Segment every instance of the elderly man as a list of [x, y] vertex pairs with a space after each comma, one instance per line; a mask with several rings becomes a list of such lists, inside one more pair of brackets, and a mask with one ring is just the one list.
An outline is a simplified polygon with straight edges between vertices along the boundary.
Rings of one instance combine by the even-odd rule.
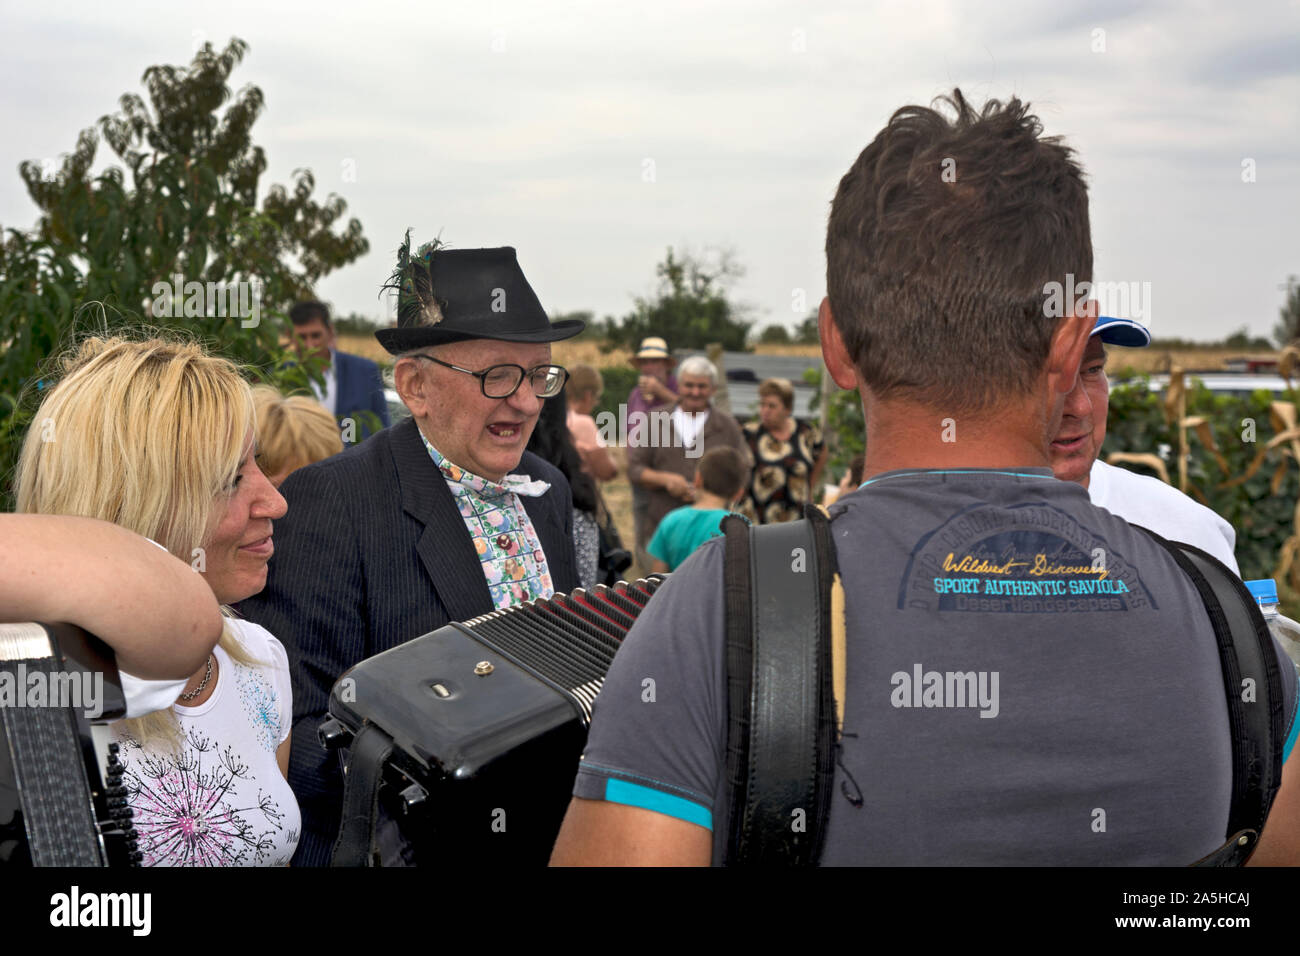
[[[628, 439], [628, 478], [647, 492], [645, 540], [652, 538], [660, 522], [668, 512], [694, 500], [694, 479], [696, 467], [702, 454], [715, 447], [729, 446], [741, 453], [747, 468], [752, 467], [752, 458], [740, 427], [732, 416], [712, 408], [711, 400], [717, 386], [717, 370], [704, 356], [693, 356], [684, 360], [678, 369], [677, 380], [680, 396], [673, 407], [662, 406], [637, 423], [645, 427], [630, 429]], [[643, 569], [649, 569], [653, 560], [640, 544], [637, 550], [638, 562]], [[655, 416], [663, 416], [667, 428], [661, 427]]]
[[[1174, 865], [1244, 846], [1228, 828], [1236, 745], [1214, 627], [1195, 584], [1160, 543], [1090, 501], [1080, 485], [1054, 479], [1048, 450], [1096, 322], [1086, 311], [1053, 309], [1047, 288], [1092, 277], [1086, 180], [1072, 153], [1018, 99], [975, 106], [954, 90], [944, 111], [911, 105], [898, 110], [840, 180], [827, 233], [827, 291], [818, 315], [823, 357], [837, 385], [861, 390], [866, 429], [865, 483], [831, 508], [831, 534], [845, 599], [842, 732], [831, 752], [791, 751], [831, 780], [814, 788], [827, 802], [781, 806], [761, 840], [771, 846], [798, 832], [821, 833], [821, 865]], [[722, 540], [702, 545], [665, 583], [626, 636], [602, 687], [553, 863], [706, 865], [726, 854], [736, 796], [730, 784], [746, 721], [728, 704], [728, 604]], [[1288, 763], [1255, 855], [1259, 862], [1294, 862], [1300, 854], [1300, 760]], [[1261, 664], [1254, 672], [1276, 686], [1284, 754], [1296, 706], [1296, 670], [1274, 641], [1275, 672]], [[780, 700], [753, 718], [784, 725], [811, 718], [806, 700]], [[761, 781], [799, 801], [800, 779]], [[650, 676], [659, 690], [652, 705], [641, 696]], [[957, 181], [943, 175], [949, 157], [956, 157]]]
[[412, 416], [342, 454], [292, 473], [281, 488], [290, 510], [276, 528], [276, 550], [265, 591], [243, 603], [243, 614], [274, 632], [289, 648], [294, 688], [294, 740], [289, 780], [302, 806], [304, 831], [294, 861], [298, 865], [325, 865], [339, 827], [341, 784], [336, 758], [322, 751], [315, 733], [327, 710], [328, 692], [339, 674], [360, 661], [446, 624], [578, 586], [571, 530], [572, 503], [567, 482], [556, 468], [524, 450], [546, 398], [561, 393], [567, 372], [551, 363], [550, 343], [580, 333], [584, 323], [574, 320], [551, 324], [516, 261], [514, 248], [443, 250], [430, 243], [411, 258], [407, 240], [390, 285], [399, 289], [398, 327], [375, 333], [383, 346], [396, 356], [395, 385]]
[[1075, 388], [1066, 399], [1061, 423], [1051, 447], [1053, 471], [1057, 478], [1077, 482], [1087, 489], [1093, 503], [1135, 524], [1149, 528], [1167, 539], [1189, 543], [1211, 554], [1239, 574], [1234, 555], [1235, 529], [1221, 516], [1159, 479], [1144, 476], [1104, 463], [1098, 458], [1106, 435], [1109, 388], [1105, 368], [1107, 359], [1106, 344], [1128, 347], [1145, 347], [1151, 342], [1148, 329], [1130, 319], [1100, 317], [1087, 346]]

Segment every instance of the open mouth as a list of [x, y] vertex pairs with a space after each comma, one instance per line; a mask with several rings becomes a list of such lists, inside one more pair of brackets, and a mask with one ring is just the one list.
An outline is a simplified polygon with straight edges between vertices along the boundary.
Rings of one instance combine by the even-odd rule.
[[523, 428], [522, 423], [491, 423], [486, 426], [489, 433], [498, 438], [506, 440], [514, 440], [522, 434]]

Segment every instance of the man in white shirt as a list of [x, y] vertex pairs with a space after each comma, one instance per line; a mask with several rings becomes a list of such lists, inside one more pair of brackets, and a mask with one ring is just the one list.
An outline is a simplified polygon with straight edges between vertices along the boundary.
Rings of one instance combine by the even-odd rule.
[[1132, 523], [1143, 526], [1168, 539], [1189, 543], [1213, 555], [1239, 575], [1239, 569], [1234, 557], [1235, 531], [1221, 516], [1162, 481], [1104, 463], [1098, 458], [1106, 433], [1109, 388], [1105, 370], [1107, 344], [1129, 347], [1145, 347], [1151, 342], [1148, 330], [1131, 319], [1100, 317], [1085, 352], [1077, 384], [1066, 401], [1057, 435], [1051, 446], [1053, 472], [1058, 479], [1077, 482], [1086, 488], [1093, 503]]

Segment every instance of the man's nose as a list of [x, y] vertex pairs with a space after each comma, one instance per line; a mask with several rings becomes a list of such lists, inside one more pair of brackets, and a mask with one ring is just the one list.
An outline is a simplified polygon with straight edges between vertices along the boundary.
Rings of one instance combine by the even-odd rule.
[[526, 379], [508, 400], [508, 404], [522, 414], [530, 417], [540, 414], [544, 399], [537, 396]]
[[1063, 409], [1063, 416], [1078, 419], [1086, 419], [1091, 417], [1092, 411], [1092, 403], [1080, 374], [1075, 381], [1074, 388], [1067, 394]]

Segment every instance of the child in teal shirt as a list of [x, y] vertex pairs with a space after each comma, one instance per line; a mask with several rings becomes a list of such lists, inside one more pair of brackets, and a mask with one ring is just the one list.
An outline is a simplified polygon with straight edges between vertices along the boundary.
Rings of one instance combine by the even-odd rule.
[[660, 523], [647, 547], [653, 561], [650, 571], [655, 572], [673, 571], [703, 542], [720, 534], [719, 523], [726, 517], [749, 483], [749, 474], [743, 457], [733, 448], [721, 447], [710, 450], [701, 458], [694, 477], [695, 504], [678, 508], [668, 513]]

